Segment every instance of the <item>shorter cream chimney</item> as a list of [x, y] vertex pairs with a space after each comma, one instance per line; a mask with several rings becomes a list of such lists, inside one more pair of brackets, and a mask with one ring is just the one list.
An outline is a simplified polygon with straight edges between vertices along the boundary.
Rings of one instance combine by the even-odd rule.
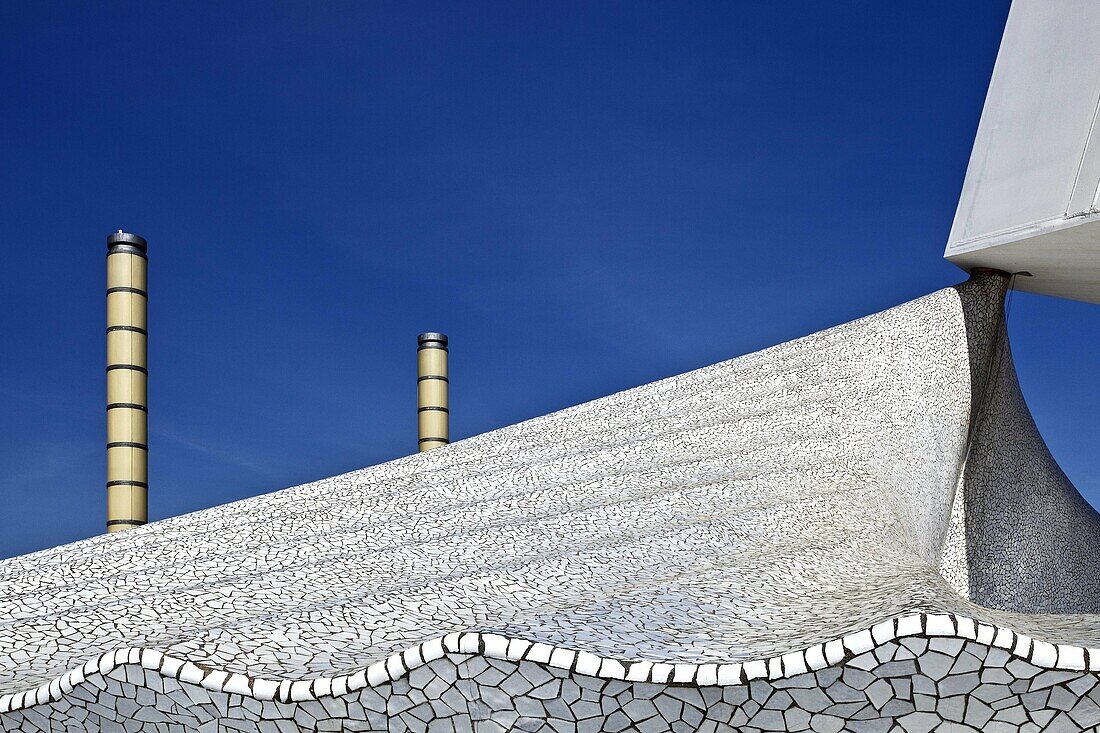
[[447, 445], [449, 441], [448, 376], [448, 337], [442, 333], [428, 332], [418, 335], [418, 382], [417, 386], [418, 398], [418, 448], [420, 452]]

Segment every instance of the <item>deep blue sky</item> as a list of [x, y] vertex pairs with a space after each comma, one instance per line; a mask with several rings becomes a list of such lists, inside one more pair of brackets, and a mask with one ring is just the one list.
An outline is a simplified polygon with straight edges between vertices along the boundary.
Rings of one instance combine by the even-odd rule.
[[[1009, 2], [645, 3], [261, 3], [5, 4], [0, 13], [0, 216], [6, 237], [0, 271], [0, 507], [0, 557], [98, 534], [104, 522], [104, 237], [120, 226], [149, 238], [151, 262], [151, 516], [162, 518], [385, 461], [415, 450], [415, 335], [423, 329], [451, 335], [453, 436], [464, 437], [813, 332], [958, 282], [964, 275], [941, 259]], [[1010, 328], [1025, 394], [1057, 459], [1091, 502], [1100, 505], [1100, 307], [1017, 293]]]

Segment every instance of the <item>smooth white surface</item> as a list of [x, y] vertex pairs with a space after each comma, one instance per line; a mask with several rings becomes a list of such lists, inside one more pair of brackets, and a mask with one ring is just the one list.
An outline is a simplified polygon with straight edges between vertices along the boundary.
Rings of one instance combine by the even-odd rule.
[[1017, 279], [1018, 289], [1100, 303], [1100, 129], [1096, 129], [1100, 88], [1100, 4], [1094, 0], [1014, 0], [981, 119], [945, 256], [965, 269], [989, 267], [1010, 272], [1029, 271], [1034, 277]]

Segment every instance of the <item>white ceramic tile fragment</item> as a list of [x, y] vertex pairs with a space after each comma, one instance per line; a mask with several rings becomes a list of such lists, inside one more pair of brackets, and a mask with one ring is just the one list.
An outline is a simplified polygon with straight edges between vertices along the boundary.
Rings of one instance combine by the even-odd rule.
[[930, 636], [956, 636], [956, 631], [955, 625], [951, 616], [947, 614], [928, 614], [926, 621], [926, 626], [925, 633]]
[[674, 665], [672, 682], [682, 684], [690, 683], [694, 680], [697, 670], [697, 666], [689, 663], [678, 663]]
[[630, 664], [627, 670], [626, 681], [649, 681], [651, 669], [653, 663], [646, 661], [637, 661]]
[[484, 645], [484, 652], [487, 656], [498, 659], [507, 659], [508, 639], [498, 634], [483, 634], [482, 638]]
[[846, 655], [842, 638], [827, 642], [824, 646], [825, 657], [829, 665], [833, 665], [838, 664], [843, 661]]
[[420, 653], [425, 662], [429, 662], [442, 658], [445, 654], [443, 646], [443, 641], [441, 637], [438, 637], [425, 642], [420, 649]]
[[179, 668], [177, 676], [181, 681], [193, 684], [200, 684], [205, 675], [204, 671], [189, 661], [185, 661]]
[[1085, 649], [1075, 645], [1058, 644], [1057, 647], [1057, 666], [1059, 669], [1074, 670], [1086, 670], [1085, 655]]
[[602, 678], [622, 680], [626, 678], [626, 668], [620, 661], [608, 658], [603, 658], [600, 667], [598, 674]]
[[807, 668], [814, 671], [826, 668], [829, 664], [826, 658], [824, 644], [819, 644], [809, 647], [805, 652], [805, 657]]
[[555, 649], [549, 645], [540, 642], [532, 644], [531, 648], [526, 653], [525, 658], [530, 661], [543, 664], [548, 663]]
[[601, 658], [589, 652], [583, 651], [579, 651], [576, 656], [575, 671], [579, 674], [591, 676], [596, 676], [599, 672], [601, 664]]
[[649, 680], [654, 682], [665, 683], [669, 681], [674, 669], [674, 665], [665, 663], [654, 663], [650, 669], [649, 676]]
[[342, 697], [347, 694], [348, 688], [349, 676], [345, 675], [341, 675], [331, 679], [330, 691], [328, 692], [334, 697]]
[[1057, 664], [1058, 659], [1057, 648], [1053, 645], [1040, 640], [1034, 640], [1032, 646], [1030, 659], [1031, 663], [1037, 666], [1048, 669], [1054, 668]]
[[874, 641], [869, 630], [863, 630], [844, 636], [842, 642], [845, 649], [853, 655], [859, 655], [871, 650], [875, 646]]
[[222, 691], [224, 683], [228, 679], [229, 675], [225, 670], [212, 670], [202, 678], [202, 685], [205, 689], [217, 691]]
[[957, 629], [957, 635], [965, 639], [975, 640], [977, 637], [977, 629], [976, 622], [972, 619], [965, 617], [955, 616], [955, 622]]
[[717, 684], [725, 686], [740, 684], [742, 675], [742, 663], [720, 664], [717, 673]]
[[252, 696], [253, 693], [249, 683], [249, 680], [245, 675], [235, 674], [229, 674], [222, 687], [222, 690], [228, 693], [242, 695]]
[[389, 656], [385, 661], [385, 668], [387, 676], [391, 680], [395, 680], [404, 676], [406, 670], [403, 664], [402, 657], [402, 653], [396, 653]]
[[875, 624], [871, 629], [872, 637], [875, 645], [880, 645], [895, 638], [894, 619], [889, 619]]
[[368, 686], [372, 687], [376, 687], [391, 680], [390, 676], [387, 671], [385, 660], [371, 664], [366, 671], [366, 677]]
[[560, 669], [571, 669], [577, 653], [572, 650], [563, 648], [557, 648], [552, 651], [548, 664], [553, 667]]
[[806, 673], [808, 670], [805, 657], [802, 652], [792, 652], [782, 656], [782, 667], [784, 676], [789, 677]]
[[294, 702], [300, 702], [314, 699], [311, 689], [312, 683], [308, 680], [293, 681], [290, 686], [289, 699]]
[[695, 683], [701, 686], [710, 686], [719, 684], [718, 675], [719, 665], [715, 663], [706, 663], [698, 665]]
[[1030, 653], [1032, 644], [1032, 640], [1029, 636], [1022, 634], [1015, 634], [1015, 644], [1012, 650], [1015, 655], [1022, 657], [1028, 657]]
[[908, 614], [898, 618], [896, 625], [897, 626], [896, 633], [897, 638], [901, 638], [918, 635], [924, 633], [924, 628], [922, 618], [919, 614]]
[[480, 648], [481, 640], [480, 634], [474, 633], [464, 633], [459, 636], [458, 652], [463, 653], [471, 654], [479, 652]]
[[531, 641], [516, 638], [509, 641], [505, 658], [512, 660], [519, 660], [523, 658], [525, 654], [531, 646]]
[[252, 695], [257, 699], [263, 701], [274, 700], [280, 684], [276, 681], [259, 678], [252, 681]]
[[993, 641], [993, 646], [1005, 649], [1012, 649], [1015, 645], [1016, 641], [1014, 632], [1005, 628], [998, 628]]
[[749, 680], [764, 678], [768, 676], [768, 666], [765, 660], [753, 660], [742, 664], [745, 677]]

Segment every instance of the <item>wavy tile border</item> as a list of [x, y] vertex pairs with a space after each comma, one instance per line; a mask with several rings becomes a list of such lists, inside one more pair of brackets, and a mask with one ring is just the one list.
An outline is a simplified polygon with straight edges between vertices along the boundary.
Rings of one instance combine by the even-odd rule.
[[1100, 650], [1065, 644], [1051, 644], [1007, 629], [953, 614], [918, 613], [891, 618], [860, 631], [798, 651], [759, 660], [733, 663], [684, 663], [618, 660], [586, 652], [491, 633], [457, 632], [429, 640], [351, 674], [307, 680], [273, 680], [215, 669], [171, 656], [153, 649], [134, 647], [107, 652], [77, 668], [26, 692], [0, 695], [0, 714], [58, 701], [94, 674], [106, 675], [122, 665], [138, 665], [161, 675], [213, 691], [241, 695], [259, 700], [292, 703], [340, 696], [368, 687], [373, 687], [397, 680], [413, 670], [450, 654], [469, 654], [516, 662], [527, 661], [594, 677], [635, 682], [681, 685], [716, 686], [741, 685], [755, 679], [776, 680], [838, 665], [896, 639], [919, 636], [959, 638], [1003, 649], [1039, 668], [1100, 673]]

